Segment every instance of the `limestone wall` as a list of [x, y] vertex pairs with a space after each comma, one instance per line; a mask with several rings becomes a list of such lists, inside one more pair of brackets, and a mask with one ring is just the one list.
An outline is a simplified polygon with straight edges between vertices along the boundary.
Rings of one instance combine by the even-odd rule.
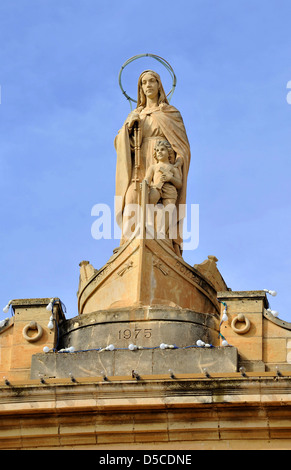
[[[12, 305], [13, 316], [11, 316], [5, 326], [0, 329], [0, 377], [6, 376], [10, 380], [20, 380], [24, 381], [30, 379], [31, 361], [33, 355], [43, 351], [44, 345], [53, 348], [56, 344], [57, 337], [56, 322], [52, 330], [47, 327], [52, 313], [45, 309], [51, 300], [48, 298], [45, 299], [31, 299], [13, 300]], [[57, 302], [54, 307], [54, 316], [60, 321], [63, 317], [63, 313], [60, 304]], [[38, 334], [39, 338], [35, 340]]]
[[249, 373], [243, 378], [240, 373], [224, 374], [212, 374], [208, 379], [204, 374], [189, 375], [185, 374], [172, 379], [167, 375], [142, 377], [140, 381], [128, 376], [110, 378], [106, 382], [100, 378], [84, 378], [72, 383], [70, 379], [47, 379], [44, 384], [36, 380], [23, 384], [14, 382], [10, 387], [0, 383], [0, 449], [67, 449], [126, 450], [129, 455], [132, 450], [172, 450], [259, 449], [291, 449], [291, 411], [290, 376], [277, 377], [276, 373], [263, 372], [259, 373]]
[[[276, 370], [277, 367], [282, 370], [291, 370], [291, 324], [274, 316], [268, 312], [269, 304], [265, 291], [226, 291], [218, 293], [218, 299], [227, 305], [227, 310], [228, 320], [222, 323], [220, 331], [229, 343], [238, 349], [239, 357], [239, 366], [244, 366], [248, 370], [258, 371], [262, 370]], [[221, 304], [221, 315], [225, 308], [225, 304]]]
[[[242, 365], [248, 371], [277, 371], [275, 370], [287, 371], [291, 370], [291, 324], [274, 316], [268, 312], [269, 303], [264, 291], [243, 291], [236, 292], [227, 290], [218, 294], [218, 300], [225, 303], [227, 307], [228, 320], [221, 323], [220, 332], [230, 345], [238, 350], [238, 370]], [[71, 321], [65, 319], [61, 304], [57, 302], [54, 308], [54, 316], [58, 319], [59, 329], [56, 328], [56, 321], [53, 329], [47, 328], [51, 313], [45, 309], [51, 299], [34, 299], [14, 300], [12, 304], [14, 313], [5, 326], [0, 329], [0, 377], [6, 376], [10, 379], [29, 380], [31, 376], [31, 366], [32, 356], [43, 352], [43, 347], [55, 348], [58, 338], [59, 332], [64, 330]], [[39, 332], [29, 326], [32, 322], [37, 323], [42, 328], [42, 333], [38, 341], [33, 341], [33, 337]], [[24, 332], [25, 327], [32, 341], [25, 337]], [[221, 302], [221, 316], [225, 307]]]

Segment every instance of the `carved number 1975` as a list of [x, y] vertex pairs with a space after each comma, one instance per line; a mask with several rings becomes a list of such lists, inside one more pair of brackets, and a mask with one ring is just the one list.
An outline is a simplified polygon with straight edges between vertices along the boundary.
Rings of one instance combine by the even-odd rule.
[[139, 329], [137, 328], [133, 331], [129, 330], [131, 329], [119, 330], [119, 334], [118, 338], [121, 339], [131, 339], [129, 338], [137, 339], [138, 337], [150, 338], [151, 338], [152, 333], [152, 329]]

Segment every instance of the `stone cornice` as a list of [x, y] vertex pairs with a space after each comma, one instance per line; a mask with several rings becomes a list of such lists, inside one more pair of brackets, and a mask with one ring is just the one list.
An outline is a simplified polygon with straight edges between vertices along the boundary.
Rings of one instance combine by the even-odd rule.
[[217, 298], [220, 300], [240, 300], [244, 299], [255, 300], [262, 300], [264, 301], [264, 305], [267, 309], [268, 308], [269, 304], [266, 294], [266, 292], [261, 290], [259, 291], [234, 291], [228, 290], [230, 291], [217, 292]]
[[225, 404], [243, 406], [246, 402], [250, 405], [258, 403], [266, 405], [291, 404], [291, 376], [278, 376], [271, 372], [263, 373], [247, 373], [247, 377], [242, 377], [240, 373], [235, 373], [224, 376], [215, 373], [211, 378], [202, 377], [202, 374], [182, 374], [173, 379], [169, 379], [169, 376], [147, 376], [137, 380], [127, 377], [112, 377], [106, 382], [101, 378], [82, 378], [73, 384], [70, 379], [45, 379], [45, 385], [35, 380], [25, 384], [11, 383], [11, 386], [0, 384], [0, 415], [48, 412], [67, 412], [71, 410], [118, 410], [159, 409], [178, 408], [188, 406], [196, 406]]

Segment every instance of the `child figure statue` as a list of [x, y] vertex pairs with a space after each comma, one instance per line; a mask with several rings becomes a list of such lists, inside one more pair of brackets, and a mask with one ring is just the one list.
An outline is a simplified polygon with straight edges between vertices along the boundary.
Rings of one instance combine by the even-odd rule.
[[175, 153], [167, 140], [158, 140], [154, 148], [154, 157], [157, 163], [150, 166], [147, 171], [145, 179], [149, 187], [149, 208], [155, 207], [155, 212], [153, 215], [149, 209], [147, 214], [149, 227], [155, 228], [159, 238], [166, 239], [172, 239], [175, 248], [175, 239], [177, 235], [173, 230], [177, 231], [177, 217], [176, 204], [178, 196], [178, 191], [182, 186], [182, 174], [179, 161], [175, 161]]
[[161, 200], [162, 204], [165, 206], [169, 204], [176, 204], [178, 195], [178, 191], [182, 186], [182, 174], [179, 163], [175, 161], [175, 154], [170, 144], [167, 140], [159, 141], [156, 142], [154, 150], [154, 157], [157, 163], [149, 167], [145, 177], [150, 189], [149, 194], [149, 203], [155, 205]]

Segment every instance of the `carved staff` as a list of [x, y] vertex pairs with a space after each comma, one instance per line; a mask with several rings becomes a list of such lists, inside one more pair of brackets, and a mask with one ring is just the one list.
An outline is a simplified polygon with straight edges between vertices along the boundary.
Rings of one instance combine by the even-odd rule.
[[[135, 174], [134, 178], [135, 184], [135, 191], [138, 191], [139, 187], [138, 183], [139, 181], [138, 175], [140, 167], [140, 155], [141, 141], [140, 143], [141, 132], [138, 121], [135, 125], [134, 128], [134, 139], [135, 145], [134, 149], [135, 157]], [[138, 204], [139, 202], [139, 196], [138, 198]]]

